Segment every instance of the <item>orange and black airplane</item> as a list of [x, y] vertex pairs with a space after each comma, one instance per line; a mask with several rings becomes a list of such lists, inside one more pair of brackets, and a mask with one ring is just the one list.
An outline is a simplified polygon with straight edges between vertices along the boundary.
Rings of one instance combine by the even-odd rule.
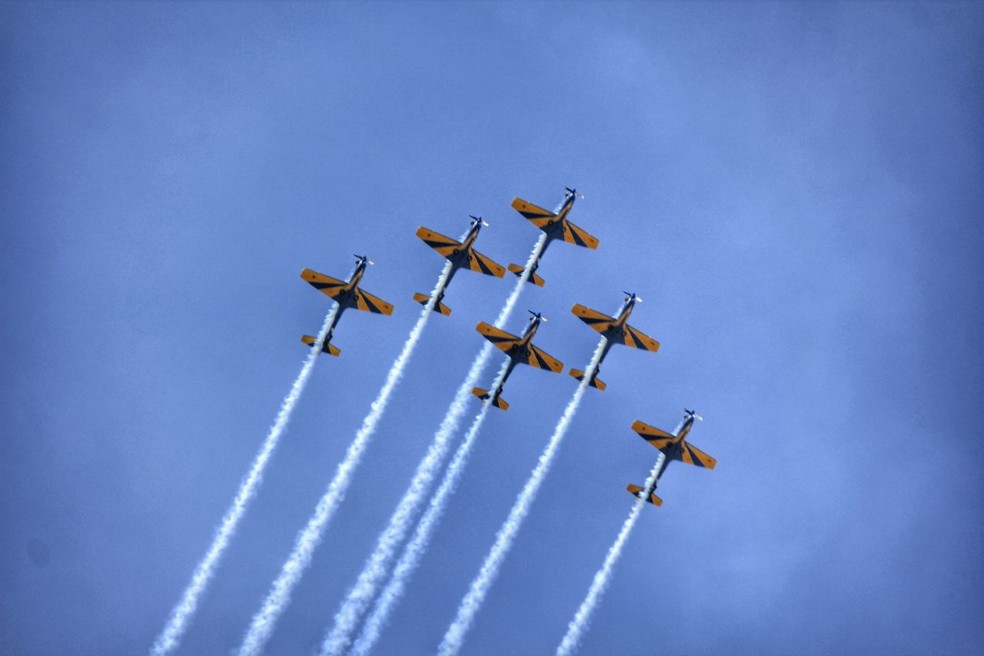
[[716, 465], [716, 459], [701, 451], [685, 440], [695, 420], [703, 419], [694, 411], [685, 409], [685, 418], [675, 435], [636, 420], [631, 428], [664, 455], [656, 477], [647, 489], [633, 484], [627, 485], [626, 490], [633, 495], [656, 506], [662, 506], [662, 499], [654, 493], [658, 482], [671, 461], [675, 460], [712, 470]]
[[[340, 355], [340, 349], [330, 343], [335, 328], [345, 310], [351, 308], [390, 316], [394, 310], [393, 305], [360, 289], [359, 284], [367, 266], [374, 263], [365, 256], [355, 255], [357, 266], [347, 283], [306, 268], [302, 271], [301, 278], [326, 295], [336, 301], [338, 308], [330, 326], [321, 351], [336, 356]], [[315, 343], [317, 338], [305, 334], [300, 341], [312, 347]]]
[[[566, 220], [577, 197], [581, 197], [575, 189], [565, 187], [566, 192], [564, 201], [558, 213], [551, 212], [528, 202], [517, 197], [512, 203], [512, 207], [537, 227], [544, 231], [547, 236], [546, 241], [531, 269], [526, 280], [540, 286], [544, 286], [544, 280], [536, 273], [541, 259], [551, 242], [558, 239], [577, 245], [593, 249], [597, 248], [599, 240], [571, 222]], [[525, 267], [511, 263], [508, 267], [511, 272], [518, 276], [522, 276]]]
[[[613, 344], [621, 344], [640, 349], [655, 352], [660, 348], [659, 342], [627, 324], [627, 320], [637, 302], [643, 301], [633, 293], [625, 292], [626, 299], [616, 318], [596, 311], [579, 304], [575, 304], [572, 309], [572, 313], [600, 333], [606, 338], [604, 349], [590, 381], [589, 385], [603, 391], [607, 385], [597, 377], [604, 359]], [[579, 380], [583, 380], [585, 372], [577, 369], [571, 369], [569, 374]]]
[[526, 364], [557, 373], [563, 371], [563, 363], [559, 361], [532, 344], [531, 342], [541, 322], [547, 319], [540, 314], [529, 311], [532, 316], [522, 335], [518, 337], [481, 321], [477, 326], [477, 331], [498, 348], [506, 353], [509, 358], [509, 362], [502, 378], [493, 392], [477, 387], [473, 388], [472, 393], [482, 400], [490, 399], [493, 406], [507, 411], [510, 405], [500, 397], [506, 381], [517, 364]]
[[[457, 270], [464, 268], [501, 278], [506, 271], [503, 267], [486, 256], [474, 250], [473, 245], [483, 225], [488, 226], [481, 217], [469, 216], [472, 220], [470, 228], [462, 243], [421, 226], [415, 234], [432, 248], [451, 262], [452, 266], [450, 273], [441, 288], [437, 290], [437, 297], [433, 309], [447, 317], [452, 311], [441, 302], [448, 286]], [[431, 297], [427, 294], [415, 293], [413, 299], [425, 306]]]

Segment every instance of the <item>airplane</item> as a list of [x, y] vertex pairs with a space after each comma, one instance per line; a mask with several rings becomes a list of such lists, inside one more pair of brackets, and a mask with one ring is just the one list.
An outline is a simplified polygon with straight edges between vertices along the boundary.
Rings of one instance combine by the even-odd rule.
[[[441, 302], [452, 279], [457, 270], [464, 268], [501, 278], [506, 271], [503, 267], [486, 256], [474, 250], [473, 245], [482, 226], [489, 226], [482, 218], [469, 215], [472, 220], [470, 228], [462, 243], [423, 227], [418, 228], [416, 235], [452, 263], [452, 268], [442, 287], [438, 290], [438, 294], [433, 310], [447, 316], [451, 314], [451, 310]], [[431, 297], [427, 294], [415, 293], [413, 299], [425, 306]]]
[[[360, 289], [359, 284], [367, 266], [374, 263], [365, 256], [355, 255], [357, 266], [347, 283], [306, 268], [301, 273], [301, 278], [326, 295], [336, 301], [338, 308], [329, 328], [321, 351], [336, 356], [340, 356], [340, 349], [330, 343], [335, 328], [345, 310], [351, 308], [390, 316], [394, 309], [393, 305]], [[312, 347], [317, 341], [315, 337], [303, 334], [301, 341]]]
[[472, 394], [483, 400], [490, 399], [494, 406], [507, 411], [510, 405], [500, 397], [506, 381], [517, 364], [527, 364], [557, 373], [563, 371], [563, 364], [531, 343], [540, 323], [548, 320], [540, 314], [529, 311], [532, 316], [522, 335], [518, 337], [481, 321], [476, 328], [484, 337], [509, 356], [510, 360], [501, 381], [493, 392], [477, 387], [473, 388]]
[[647, 489], [633, 484], [627, 485], [626, 490], [631, 494], [656, 506], [662, 506], [662, 500], [654, 493], [658, 482], [671, 461], [677, 460], [700, 467], [712, 469], [716, 466], [716, 459], [701, 451], [687, 441], [686, 438], [696, 420], [703, 420], [694, 410], [685, 409], [685, 417], [683, 423], [675, 435], [636, 420], [631, 428], [653, 446], [662, 452], [664, 456], [656, 477]]
[[[577, 245], [593, 249], [597, 248], [599, 240], [566, 219], [577, 197], [584, 198], [576, 190], [565, 186], [565, 199], [558, 213], [554, 213], [539, 207], [517, 197], [512, 201], [512, 207], [547, 234], [546, 241], [531, 269], [526, 280], [542, 287], [545, 281], [536, 273], [541, 259], [552, 241], [558, 239]], [[520, 278], [525, 268], [517, 264], [509, 264], [508, 269]]]
[[[626, 323], [636, 303], [643, 302], [635, 293], [623, 292], [627, 297], [617, 316], [614, 318], [576, 303], [572, 309], [572, 313], [604, 336], [607, 340], [604, 349], [590, 381], [590, 385], [602, 391], [606, 389], [606, 384], [597, 377], [605, 357], [613, 344], [621, 344], [640, 349], [655, 352], [660, 348], [660, 343]], [[584, 379], [585, 372], [578, 369], [572, 369], [568, 373], [580, 381]]]

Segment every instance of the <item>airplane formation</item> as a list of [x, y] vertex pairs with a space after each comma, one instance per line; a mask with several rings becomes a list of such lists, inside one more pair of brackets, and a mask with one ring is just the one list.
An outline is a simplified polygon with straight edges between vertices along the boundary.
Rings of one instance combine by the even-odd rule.
[[[473, 387], [473, 395], [499, 409], [508, 410], [510, 404], [501, 397], [505, 384], [517, 364], [524, 364], [556, 373], [563, 372], [563, 363], [534, 345], [532, 341], [540, 325], [548, 320], [541, 313], [530, 311], [531, 317], [520, 337], [480, 321], [475, 329], [508, 357], [506, 368], [493, 390]], [[636, 420], [630, 427], [661, 453], [661, 461], [657, 474], [647, 488], [630, 483], [626, 489], [632, 495], [655, 506], [661, 506], [663, 502], [654, 492], [669, 463], [674, 460], [709, 469], [715, 468], [716, 460], [692, 445], [686, 439], [695, 421], [703, 419], [693, 410], [685, 410], [684, 421], [674, 434]], [[451, 310], [443, 301], [454, 274], [461, 268], [501, 278], [507, 269], [473, 248], [482, 228], [488, 225], [481, 217], [471, 216], [470, 228], [461, 242], [422, 226], [416, 231], [417, 236], [451, 263], [451, 269], [435, 292], [434, 311], [449, 317]], [[351, 308], [389, 316], [393, 311], [393, 305], [361, 289], [360, 284], [367, 266], [374, 263], [367, 257], [356, 255], [356, 268], [347, 282], [304, 268], [300, 277], [339, 305], [320, 351], [335, 356], [340, 355], [340, 349], [330, 342], [344, 309]], [[583, 197], [574, 188], [565, 187], [565, 197], [559, 211], [552, 212], [519, 198], [513, 199], [512, 207], [546, 235], [545, 242], [529, 268], [526, 281], [542, 287], [546, 281], [537, 273], [543, 255], [552, 241], [558, 240], [591, 249], [597, 248], [599, 240], [567, 219], [576, 200]], [[598, 376], [602, 363], [613, 345], [619, 344], [654, 353], [658, 351], [660, 343], [629, 324], [628, 319], [636, 305], [644, 300], [633, 292], [626, 291], [622, 307], [615, 318], [580, 304], [573, 305], [571, 312], [607, 340], [588, 384], [602, 392], [608, 387]], [[426, 306], [432, 295], [415, 292], [413, 300]], [[520, 278], [525, 267], [509, 263], [508, 270]], [[582, 382], [585, 371], [572, 368], [568, 374]], [[313, 336], [303, 335], [300, 341], [313, 347], [317, 340]]]
[[[544, 253], [554, 240], [596, 250], [599, 240], [568, 219], [580, 193], [566, 186], [564, 200], [555, 213], [516, 197], [510, 205], [542, 232], [524, 265], [498, 263], [474, 248], [482, 229], [488, 225], [480, 216], [471, 216], [469, 227], [460, 241], [421, 226], [415, 234], [447, 261], [431, 294], [413, 293], [413, 300], [425, 306], [317, 507], [295, 541], [294, 546], [244, 637], [239, 656], [257, 656], [263, 649], [342, 499], [370, 439], [432, 312], [447, 317], [453, 312], [444, 301], [456, 272], [463, 269], [503, 279], [507, 270], [518, 277], [494, 324], [479, 321], [475, 330], [488, 341], [474, 361], [418, 469], [354, 587], [346, 599], [324, 644], [323, 654], [341, 653], [352, 643], [362, 615], [381, 584], [380, 575], [395, 556], [394, 548], [404, 540], [435, 476], [439, 474], [471, 393], [483, 403], [444, 473], [444, 478], [394, 571], [359, 639], [370, 646], [426, 547], [429, 533], [440, 519], [487, 412], [493, 407], [506, 412], [510, 407], [502, 393], [515, 368], [521, 364], [559, 374], [565, 364], [532, 343], [546, 317], [534, 310], [520, 336], [502, 329], [527, 282], [542, 287], [546, 283], [539, 273]], [[346, 309], [390, 316], [395, 306], [363, 289], [361, 283], [372, 261], [365, 255], [355, 255], [357, 265], [346, 281], [305, 268], [300, 277], [334, 302], [317, 336], [301, 335], [301, 342], [310, 347], [305, 362], [212, 541], [153, 646], [153, 656], [168, 656], [177, 648], [194, 615], [200, 601], [263, 478], [263, 472], [283, 434], [296, 403], [320, 353], [341, 356], [334, 334]], [[572, 368], [568, 374], [580, 382], [508, 516], [438, 649], [449, 656], [460, 651], [461, 643], [512, 545], [588, 386], [604, 392], [607, 387], [597, 374], [614, 344], [655, 353], [661, 344], [627, 322], [641, 298], [628, 290], [615, 317], [576, 303], [570, 311], [602, 336], [584, 370]], [[583, 630], [621, 548], [645, 502], [660, 507], [664, 501], [654, 493], [670, 461], [676, 460], [712, 470], [717, 461], [686, 440], [699, 415], [687, 409], [684, 420], [673, 434], [637, 420], [631, 427], [661, 453], [642, 486], [631, 484], [625, 488], [637, 499], [561, 646], [565, 655]], [[506, 358], [489, 389], [475, 386], [494, 351], [494, 345]]]

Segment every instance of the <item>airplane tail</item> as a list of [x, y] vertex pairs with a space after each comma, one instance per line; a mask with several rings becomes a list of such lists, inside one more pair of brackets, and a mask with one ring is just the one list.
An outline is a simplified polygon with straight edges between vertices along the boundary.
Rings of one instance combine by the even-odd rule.
[[[440, 313], [445, 316], [449, 316], [452, 310], [441, 302], [438, 302], [434, 304], [433, 310]], [[414, 293], [413, 299], [417, 302], [425, 306], [430, 299], [429, 295], [421, 293]]]
[[636, 497], [644, 500], [656, 506], [661, 506], [664, 501], [654, 493], [650, 494], [649, 498], [644, 498], [641, 494], [645, 489], [635, 484], [630, 484], [625, 488], [629, 493]]
[[[527, 280], [540, 287], [544, 286], [545, 280], [537, 274], [532, 271]], [[517, 277], [521, 277], [525, 267], [515, 264], [509, 264], [508, 268], [510, 272], [514, 273]]]
[[[341, 351], [326, 339], [322, 347], [321, 351], [334, 356], [339, 356]], [[316, 341], [315, 337], [308, 335], [303, 335], [300, 341], [309, 346], [314, 346]]]
[[[590, 386], [594, 387], [600, 391], [604, 391], [606, 389], [607, 385], [595, 374], [592, 378], [589, 384]], [[569, 372], [571, 376], [580, 381], [584, 379], [585, 372], [581, 370], [572, 368]]]
[[[477, 387], [473, 387], [472, 394], [484, 401], [490, 398], [489, 390]], [[497, 394], [492, 400], [492, 404], [496, 407], [503, 410], [508, 410], [509, 404]]]

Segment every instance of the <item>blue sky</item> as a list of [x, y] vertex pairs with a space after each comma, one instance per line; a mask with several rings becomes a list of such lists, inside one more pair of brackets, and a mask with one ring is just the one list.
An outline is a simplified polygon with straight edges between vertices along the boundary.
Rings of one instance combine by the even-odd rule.
[[[500, 263], [523, 262], [538, 233], [508, 206], [514, 195], [553, 208], [567, 184], [585, 192], [571, 218], [601, 240], [597, 252], [554, 244], [539, 271], [548, 284], [527, 290], [519, 304], [549, 316], [536, 343], [570, 367], [584, 367], [596, 339], [568, 310], [574, 302], [614, 312], [626, 288], [644, 297], [631, 322], [664, 345], [657, 355], [614, 348], [604, 365], [605, 393], [590, 390], [537, 502], [464, 648], [467, 654], [548, 653], [555, 648], [631, 505], [623, 486], [643, 479], [656, 454], [628, 429], [635, 419], [670, 429], [692, 405], [705, 416], [691, 440], [720, 461], [711, 473], [673, 464], [661, 485], [662, 509], [645, 509], [580, 653], [978, 653], [984, 634], [977, 615], [982, 573], [982, 240], [984, 9], [976, 4], [344, 3], [321, 4], [63, 3], [0, 3], [0, 427], [0, 654], [130, 654], [148, 649], [209, 541], [305, 356], [298, 335], [316, 330], [329, 304], [298, 277], [304, 266], [341, 278], [363, 251], [375, 260], [363, 287], [398, 306], [392, 318], [346, 313], [335, 335], [343, 357], [320, 360], [264, 483], [183, 644], [183, 654], [221, 654], [236, 646], [374, 397], [418, 314], [411, 293], [432, 288], [442, 260], [412, 235], [419, 225], [458, 236], [472, 213], [488, 218], [478, 248]], [[432, 319], [344, 503], [269, 645], [272, 655], [314, 650], [414, 470], [481, 341], [473, 325], [494, 319], [512, 283], [461, 272], [445, 298], [454, 314]], [[570, 377], [523, 369], [508, 381], [509, 411], [489, 417], [462, 486], [378, 652], [432, 653], [576, 384]]]

